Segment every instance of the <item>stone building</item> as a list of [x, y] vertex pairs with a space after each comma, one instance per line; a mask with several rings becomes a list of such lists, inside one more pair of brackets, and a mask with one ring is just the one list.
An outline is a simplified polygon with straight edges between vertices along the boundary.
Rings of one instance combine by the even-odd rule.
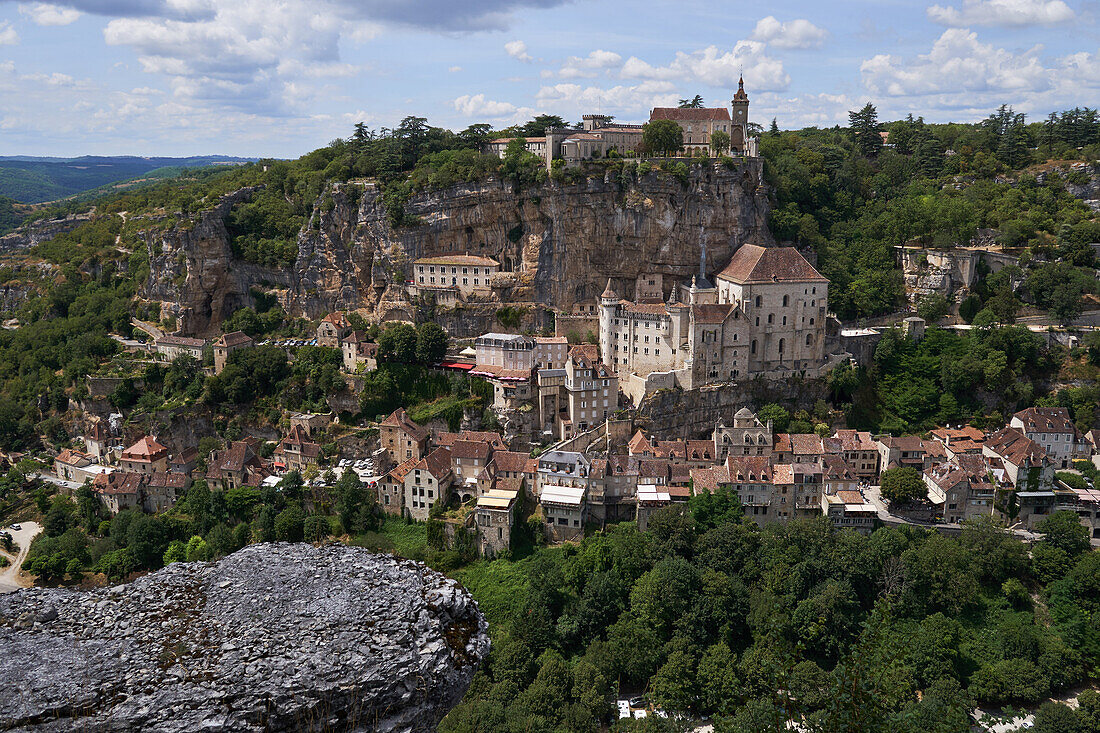
[[256, 451], [255, 443], [250, 439], [234, 441], [225, 449], [212, 451], [208, 460], [205, 478], [211, 489], [225, 491], [242, 486], [259, 486], [268, 473]]
[[345, 371], [352, 373], [359, 371], [360, 364], [363, 371], [374, 371], [377, 367], [377, 344], [369, 341], [365, 331], [353, 331], [339, 341], [342, 354], [342, 364]]
[[659, 388], [681, 387], [689, 390], [716, 383], [749, 379], [759, 375], [772, 377], [817, 376], [831, 365], [825, 354], [826, 312], [828, 282], [794, 247], [767, 247], [745, 244], [738, 249], [727, 266], [717, 276], [717, 286], [713, 286], [700, 273], [682, 291], [686, 302], [679, 301], [674, 288], [667, 302], [644, 303], [621, 300], [610, 281], [600, 299], [600, 345], [603, 362], [624, 376], [624, 390], [636, 401], [645, 394]]
[[577, 345], [570, 349], [563, 369], [540, 369], [537, 373], [537, 403], [540, 424], [545, 431], [550, 431], [561, 439], [566, 439], [601, 424], [618, 409], [619, 382], [614, 370], [599, 362], [595, 345]]
[[842, 490], [835, 493], [821, 495], [821, 510], [833, 523], [837, 529], [850, 529], [864, 535], [870, 535], [878, 525], [878, 516], [876, 507], [866, 499], [862, 491], [858, 490]]
[[477, 499], [475, 514], [475, 523], [477, 529], [481, 554], [489, 559], [510, 548], [511, 533], [515, 518], [514, 517], [518, 502], [519, 492], [512, 490], [493, 489]]
[[184, 337], [175, 335], [165, 335], [156, 340], [155, 346], [158, 357], [165, 361], [171, 361], [180, 356], [187, 356], [201, 362], [203, 361], [204, 351], [208, 343], [205, 339]]
[[120, 457], [120, 466], [122, 470], [138, 474], [147, 475], [156, 472], [166, 472], [168, 468], [169, 451], [167, 447], [159, 443], [155, 437], [146, 435], [136, 443], [123, 450]]
[[404, 508], [408, 515], [417, 520], [424, 521], [428, 519], [432, 507], [439, 501], [446, 502], [449, 496], [454, 477], [452, 469], [450, 450], [446, 448], [438, 448], [414, 464], [404, 477]]
[[379, 435], [381, 447], [387, 451], [391, 464], [397, 465], [414, 458], [418, 460], [427, 454], [429, 431], [414, 422], [403, 408], [398, 408], [379, 424]]
[[748, 121], [749, 99], [744, 89], [744, 79], [740, 78], [738, 89], [730, 103], [730, 109], [722, 108], [654, 108], [650, 115], [650, 121], [663, 120], [672, 120], [681, 126], [683, 134], [683, 151], [689, 154], [698, 151], [711, 153], [711, 137], [716, 131], [726, 133], [730, 139], [730, 153], [756, 156], [755, 138], [750, 137], [748, 130]]
[[255, 343], [253, 339], [241, 331], [235, 331], [221, 336], [213, 345], [214, 365], [215, 374], [220, 374], [225, 367], [230, 353], [240, 349], [254, 347]]
[[414, 279], [411, 289], [413, 295], [434, 294], [444, 299], [457, 297], [464, 299], [474, 295], [488, 296], [491, 292], [491, 277], [500, 271], [500, 263], [494, 259], [466, 254], [461, 255], [443, 255], [418, 259], [413, 264]]
[[1068, 409], [1063, 407], [1031, 407], [1014, 414], [1008, 425], [1020, 431], [1029, 439], [1042, 446], [1057, 467], [1068, 468], [1072, 460], [1089, 458], [1091, 447], [1074, 425]]
[[293, 425], [285, 438], [281, 440], [275, 450], [273, 456], [277, 472], [304, 471], [307, 467], [317, 465], [321, 453], [319, 444], [311, 440], [309, 433], [297, 425]]
[[585, 522], [587, 518], [586, 488], [548, 484], [542, 488], [539, 502], [545, 519], [547, 534], [555, 541], [578, 539], [583, 536]]
[[351, 323], [343, 312], [333, 312], [324, 317], [317, 326], [316, 333], [317, 345], [330, 348], [339, 348], [341, 340], [347, 336], [352, 330]]
[[766, 425], [748, 408], [742, 407], [734, 414], [732, 425], [727, 426], [721, 418], [717, 422], [713, 435], [715, 455], [718, 461], [724, 462], [728, 456], [771, 456], [773, 441], [772, 423], [770, 419]]

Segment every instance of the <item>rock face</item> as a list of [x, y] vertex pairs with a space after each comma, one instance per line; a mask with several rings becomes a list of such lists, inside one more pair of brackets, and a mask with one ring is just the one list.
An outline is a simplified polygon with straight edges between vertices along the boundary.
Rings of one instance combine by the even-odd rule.
[[177, 563], [123, 586], [89, 592], [31, 589], [0, 598], [0, 641], [7, 678], [0, 690], [0, 726], [5, 730], [61, 731], [154, 730], [163, 732], [340, 730], [345, 731], [431, 731], [464, 693], [489, 645], [486, 623], [469, 594], [454, 582], [420, 564], [341, 545], [268, 544], [250, 546], [216, 563]]
[[64, 218], [36, 221], [16, 231], [0, 237], [0, 254], [6, 254], [23, 250], [52, 239], [60, 234], [69, 232], [92, 219], [92, 214], [72, 214]]
[[[697, 274], [704, 246], [708, 277], [722, 268], [741, 243], [771, 243], [767, 226], [768, 202], [761, 181], [762, 161], [748, 158], [730, 167], [714, 163], [694, 163], [683, 180], [667, 173], [626, 176], [601, 170], [579, 183], [565, 184], [553, 181], [519, 190], [509, 181], [494, 179], [413, 195], [404, 207], [411, 226], [392, 227], [380, 190], [371, 182], [338, 183], [322, 195], [298, 237], [298, 256], [292, 268], [261, 268], [233, 259], [222, 222], [233, 202], [250, 195], [240, 191], [189, 229], [179, 228], [149, 235], [151, 277], [143, 295], [177, 305], [185, 332], [209, 335], [234, 309], [250, 304], [249, 286], [262, 284], [278, 293], [289, 315], [315, 318], [337, 309], [364, 309], [380, 320], [416, 314], [402, 292], [413, 260], [423, 256], [470, 253], [500, 260], [504, 274], [495, 285], [500, 302], [479, 304], [491, 315], [501, 302], [529, 306], [529, 313], [544, 307], [568, 310], [576, 302], [592, 302], [612, 276], [621, 296], [631, 297], [637, 275], [654, 271], [676, 281]], [[469, 307], [455, 314], [454, 323], [460, 332]], [[492, 329], [481, 323], [471, 333]]]

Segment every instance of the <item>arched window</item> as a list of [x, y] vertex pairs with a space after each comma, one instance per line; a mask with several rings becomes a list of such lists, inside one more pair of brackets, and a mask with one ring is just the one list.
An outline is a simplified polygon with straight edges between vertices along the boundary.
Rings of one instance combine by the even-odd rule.
[[816, 296], [816, 287], [812, 288], [812, 294], [815, 294]]
[[809, 346], [812, 344], [812, 336], [809, 334], [807, 334], [806, 339], [806, 345]]
[[778, 343], [778, 351], [780, 354], [784, 354], [785, 339], [781, 338]]
[[787, 325], [787, 316], [783, 316], [782, 319], [782, 325]]
[[774, 314], [769, 314], [768, 317], [768, 323], [770, 324], [774, 323]]
[[784, 295], [782, 301], [783, 308], [789, 306], [789, 295]]
[[751, 353], [755, 355], [757, 352], [757, 342], [758, 341], [754, 340], [751, 343]]
[[762, 296], [758, 295], [755, 299], [755, 306], [757, 307], [761, 307], [762, 303]]

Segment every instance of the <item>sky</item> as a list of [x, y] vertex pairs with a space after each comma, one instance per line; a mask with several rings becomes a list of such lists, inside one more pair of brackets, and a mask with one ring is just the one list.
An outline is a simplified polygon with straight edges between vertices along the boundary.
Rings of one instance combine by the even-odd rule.
[[350, 133], [356, 121], [374, 128], [391, 127], [408, 115], [426, 116], [431, 124], [458, 130], [480, 121], [500, 128], [545, 112], [576, 122], [586, 112], [609, 114], [624, 122], [645, 122], [650, 109], [700, 94], [709, 106], [728, 105], [741, 73], [751, 100], [750, 119], [767, 126], [774, 117], [783, 129], [846, 123], [848, 111], [872, 101], [885, 121], [912, 113], [934, 122], [979, 120], [1004, 102], [1034, 119], [1076, 105], [1100, 106], [1100, 0], [970, 0], [845, 2], [690, 0], [311, 0], [73, 0], [51, 3], [0, 0], [0, 155], [225, 155], [295, 157]]

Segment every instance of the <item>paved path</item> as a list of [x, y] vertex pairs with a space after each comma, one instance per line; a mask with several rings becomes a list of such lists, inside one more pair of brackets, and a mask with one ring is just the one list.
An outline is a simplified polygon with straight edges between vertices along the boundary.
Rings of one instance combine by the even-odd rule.
[[[3, 530], [11, 534], [18, 548], [18, 553], [9, 566], [0, 570], [0, 593], [9, 593], [23, 587], [29, 587], [31, 584], [30, 580], [20, 575], [20, 569], [34, 537], [40, 533], [42, 528], [36, 522], [22, 522], [20, 531], [7, 528]], [[4, 553], [11, 562], [12, 557]]]
[[164, 335], [163, 331], [153, 324], [145, 321], [140, 320], [136, 318], [132, 318], [132, 323], [134, 326], [150, 335], [154, 341], [161, 339]]

